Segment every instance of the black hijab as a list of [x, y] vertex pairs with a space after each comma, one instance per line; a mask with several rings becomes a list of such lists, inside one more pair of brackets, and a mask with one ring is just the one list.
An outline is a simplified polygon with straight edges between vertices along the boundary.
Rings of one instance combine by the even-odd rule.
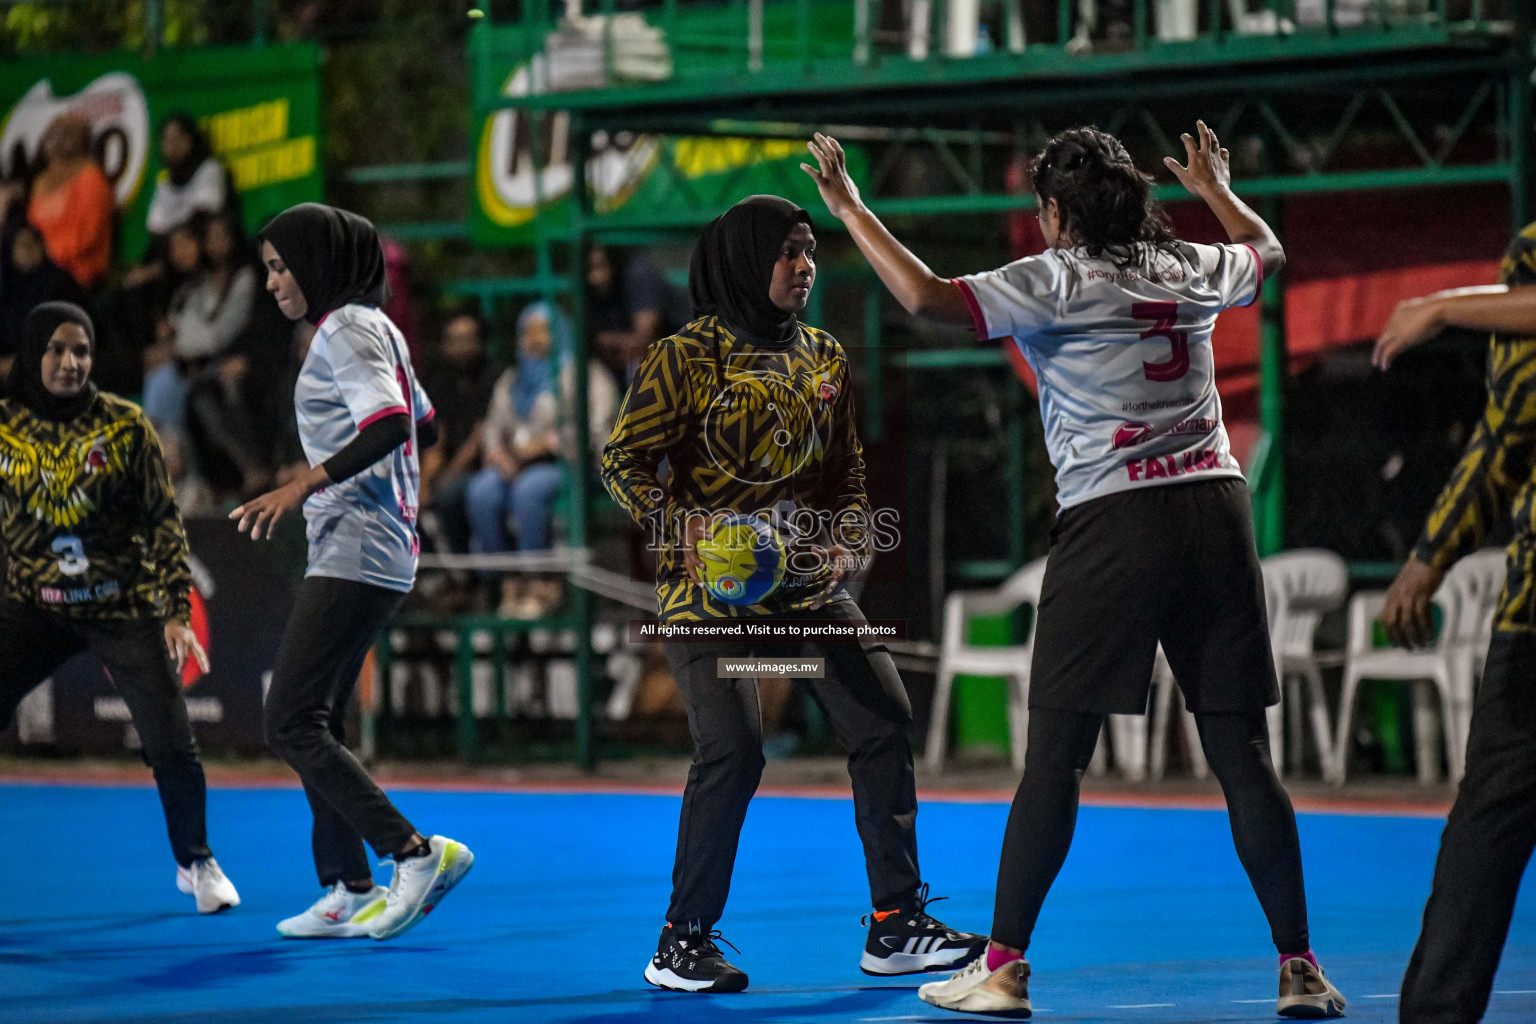
[[193, 117], [183, 112], [177, 112], [167, 116], [161, 126], [162, 135], [166, 126], [175, 123], [191, 140], [191, 148], [187, 156], [175, 165], [166, 165], [166, 171], [173, 184], [180, 188], [188, 184], [198, 169], [213, 153], [206, 134]]
[[270, 242], [295, 279], [307, 302], [306, 321], [316, 324], [331, 311], [352, 302], [383, 306], [390, 296], [382, 247], [374, 225], [363, 217], [341, 209], [317, 203], [305, 203], [287, 209], [269, 222], [259, 235], [262, 240]]
[[97, 388], [88, 378], [79, 392], [69, 397], [57, 396], [47, 390], [42, 377], [42, 360], [53, 334], [62, 323], [76, 323], [84, 329], [94, 356], [95, 341], [93, 324], [88, 314], [78, 306], [65, 302], [54, 301], [40, 304], [28, 314], [24, 323], [22, 346], [10, 370], [8, 390], [9, 397], [18, 402], [39, 418], [56, 422], [67, 422], [86, 412], [96, 398]]
[[704, 228], [693, 253], [689, 275], [690, 294], [697, 315], [714, 315], [757, 339], [770, 342], [792, 340], [797, 330], [796, 315], [781, 310], [768, 299], [774, 267], [786, 238], [796, 223], [812, 224], [809, 214], [786, 199], [771, 195], [752, 195], [736, 204]]

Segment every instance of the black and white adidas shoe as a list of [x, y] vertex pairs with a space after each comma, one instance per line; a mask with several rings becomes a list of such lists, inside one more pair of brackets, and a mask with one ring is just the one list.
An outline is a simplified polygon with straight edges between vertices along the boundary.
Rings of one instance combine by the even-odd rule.
[[877, 911], [861, 919], [869, 928], [865, 949], [859, 966], [865, 974], [885, 976], [911, 974], [956, 969], [983, 953], [988, 943], [987, 936], [955, 931], [926, 913], [927, 904], [946, 897], [929, 898], [926, 882], [911, 904], [888, 911]]
[[685, 992], [740, 992], [748, 987], [748, 975], [725, 960], [714, 940], [725, 941], [718, 930], [706, 933], [696, 926], [677, 929], [669, 922], [662, 931], [657, 951], [644, 971], [645, 981], [662, 989]]

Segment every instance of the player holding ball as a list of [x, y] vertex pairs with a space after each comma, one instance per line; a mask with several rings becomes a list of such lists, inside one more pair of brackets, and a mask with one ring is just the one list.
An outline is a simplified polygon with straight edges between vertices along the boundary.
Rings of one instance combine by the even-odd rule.
[[1237, 851], [1268, 920], [1280, 959], [1278, 1014], [1290, 1017], [1339, 1017], [1346, 1001], [1324, 977], [1310, 949], [1300, 849], [1292, 804], [1272, 769], [1264, 710], [1279, 699], [1247, 493], [1221, 419], [1210, 339], [1219, 311], [1257, 300], [1264, 276], [1283, 267], [1284, 251], [1270, 227], [1231, 193], [1227, 153], [1202, 121], [1196, 137], [1182, 135], [1188, 166], [1166, 157], [1168, 169], [1217, 216], [1232, 244], [1203, 246], [1175, 239], [1150, 197], [1150, 183], [1116, 138], [1090, 127], [1070, 129], [1050, 139], [1033, 164], [1033, 182], [1047, 251], [989, 272], [949, 280], [938, 276], [891, 235], [861, 201], [837, 141], [819, 133], [810, 145], [817, 167], [803, 166], [881, 279], [909, 312], [940, 323], [973, 327], [979, 339], [1014, 337], [1039, 379], [1041, 408], [1060, 501], [1039, 614], [1031, 682], [1027, 758], [1005, 832], [991, 939], [986, 953], [949, 979], [921, 986], [923, 1001], [954, 1011], [1029, 1017], [1027, 946], [1043, 901], [1067, 855], [1075, 825], [1080, 783], [1108, 713], [1144, 714], [1156, 649], [1160, 641], [1197, 722], [1204, 750], [1226, 796]]
[[[781, 197], [761, 195], [745, 198], [704, 229], [691, 260], [690, 289], [698, 320], [651, 346], [636, 372], [603, 456], [602, 478], [611, 495], [648, 531], [658, 550], [657, 588], [660, 617], [666, 623], [720, 619], [820, 618], [858, 624], [865, 618], [841, 584], [867, 558], [871, 532], [862, 450], [856, 431], [848, 358], [835, 338], [798, 320], [815, 282], [815, 240], [809, 214]], [[955, 966], [979, 954], [986, 939], [947, 928], [924, 911], [927, 891], [918, 870], [910, 701], [889, 653], [879, 642], [820, 642], [828, 677], [801, 681], [849, 751], [849, 770], [874, 909], [860, 968], [873, 975], [907, 974]], [[752, 656], [750, 640], [669, 643], [666, 651], [696, 746], [683, 798], [670, 909], [645, 979], [658, 987], [687, 992], [740, 992], [749, 980], [716, 947], [743, 820], [764, 768], [756, 679], [717, 677], [716, 659]], [[774, 528], [806, 535], [782, 569]], [[665, 487], [657, 478], [663, 458], [671, 468]], [[785, 653], [783, 647], [765, 646], [758, 654]]]

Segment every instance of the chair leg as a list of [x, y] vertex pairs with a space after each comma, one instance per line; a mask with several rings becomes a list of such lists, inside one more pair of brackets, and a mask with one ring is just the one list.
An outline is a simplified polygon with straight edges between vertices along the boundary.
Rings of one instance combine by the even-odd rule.
[[1337, 787], [1345, 784], [1351, 732], [1353, 706], [1357, 692], [1360, 678], [1347, 664], [1342, 686], [1341, 696], [1331, 762], [1326, 775]]
[[1182, 711], [1181, 717], [1186, 741], [1189, 751], [1193, 776], [1199, 781], [1210, 777], [1209, 765], [1204, 753], [1203, 746], [1194, 714], [1186, 709]]
[[926, 745], [925, 764], [929, 771], [938, 772], [942, 769], [947, 743], [949, 708], [955, 672], [947, 666], [941, 666], [936, 679], [935, 692]]
[[1154, 688], [1151, 730], [1149, 775], [1152, 780], [1161, 780], [1164, 776], [1166, 767], [1169, 721], [1174, 685], [1166, 678], [1155, 678], [1153, 684]]
[[1095, 777], [1101, 777], [1107, 774], [1108, 759], [1106, 751], [1108, 745], [1106, 741], [1108, 734], [1108, 719], [1101, 728], [1100, 733], [1093, 752], [1088, 769], [1088, 774]]
[[[1304, 676], [1307, 686], [1313, 735], [1320, 765], [1320, 774], [1326, 777], [1328, 773], [1330, 755], [1333, 747], [1332, 731], [1321, 672], [1315, 664], [1306, 669]], [[1298, 747], [1297, 765], [1301, 768], [1305, 760]]]
[[1442, 718], [1448, 778], [1453, 785], [1459, 784], [1465, 768], [1465, 741], [1462, 735], [1462, 713], [1460, 707], [1460, 691], [1457, 675], [1458, 666], [1453, 663], [1451, 672], [1445, 679], [1437, 679], [1442, 707]]
[[1300, 774], [1305, 760], [1305, 738], [1306, 722], [1304, 711], [1306, 700], [1302, 680], [1293, 672], [1288, 689], [1282, 684], [1282, 695], [1286, 698], [1288, 719], [1286, 737], [1286, 757], [1289, 772]]
[[1009, 692], [1008, 705], [1010, 739], [1010, 758], [1013, 769], [1020, 772], [1024, 769], [1027, 751], [1028, 733], [1028, 678], [1015, 676], [1008, 679]]
[[1283, 727], [1284, 719], [1284, 683], [1282, 679], [1281, 686], [1281, 702], [1266, 709], [1266, 715], [1271, 756], [1276, 773], [1283, 775], [1284, 769]]
[[[1431, 785], [1438, 781], [1440, 752], [1439, 723], [1435, 719], [1435, 710], [1430, 701], [1431, 683], [1425, 680], [1415, 680], [1410, 684], [1412, 688], [1411, 694], [1417, 765], [1417, 777], [1420, 784]], [[1449, 708], [1443, 708], [1444, 713], [1449, 714]]]
[[1140, 715], [1111, 715], [1108, 720], [1113, 744], [1113, 759], [1116, 767], [1127, 781], [1142, 781], [1146, 775], [1146, 718]]

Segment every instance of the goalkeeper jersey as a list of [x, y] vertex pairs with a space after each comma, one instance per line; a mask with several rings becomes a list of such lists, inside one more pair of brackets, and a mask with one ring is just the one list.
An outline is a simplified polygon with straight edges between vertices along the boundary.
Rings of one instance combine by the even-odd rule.
[[[831, 334], [802, 325], [792, 341], [772, 344], [740, 335], [718, 318], [710, 315], [651, 345], [636, 371], [603, 454], [602, 479], [609, 493], [641, 524], [657, 556], [658, 606], [662, 620], [752, 616], [804, 609], [828, 582], [832, 569], [805, 549], [806, 543], [840, 544], [858, 557], [868, 553], [872, 526], [846, 354]], [[686, 576], [681, 543], [688, 517], [724, 511], [760, 515], [777, 524], [792, 546], [784, 584], [761, 605], [734, 606], [719, 602]], [[671, 470], [665, 487], [657, 477], [663, 458]]]
[[77, 418], [64, 422], [43, 421], [14, 400], [0, 400], [0, 534], [7, 552], [7, 591], [10, 599], [47, 608], [76, 619], [150, 618], [188, 622], [191, 585], [186, 537], [156, 433], [138, 406], [104, 392]]

